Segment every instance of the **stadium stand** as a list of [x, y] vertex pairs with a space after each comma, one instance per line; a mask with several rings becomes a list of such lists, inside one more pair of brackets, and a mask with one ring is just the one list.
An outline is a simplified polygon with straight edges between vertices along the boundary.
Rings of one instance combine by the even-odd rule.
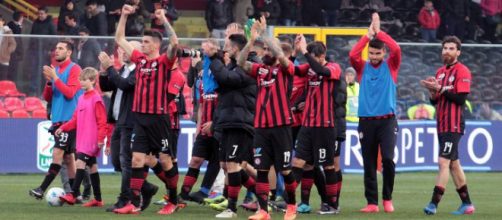
[[37, 109], [32, 112], [32, 118], [45, 119], [47, 119], [47, 111], [44, 109]]

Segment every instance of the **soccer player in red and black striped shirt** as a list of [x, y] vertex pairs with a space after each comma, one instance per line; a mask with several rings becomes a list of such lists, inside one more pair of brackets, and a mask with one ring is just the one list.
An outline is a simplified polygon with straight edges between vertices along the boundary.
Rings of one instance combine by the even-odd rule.
[[431, 201], [424, 209], [425, 213], [431, 215], [436, 213], [437, 207], [445, 190], [448, 180], [449, 174], [451, 174], [458, 193], [462, 202], [461, 206], [452, 214], [470, 214], [474, 213], [475, 209], [470, 199], [466, 182], [466, 178], [458, 158], [458, 146], [460, 139], [464, 132], [465, 122], [463, 111], [467, 96], [470, 92], [471, 80], [471, 72], [467, 67], [458, 61], [461, 51], [461, 42], [456, 36], [446, 36], [442, 43], [442, 58], [445, 65], [437, 70], [436, 76], [420, 81], [422, 85], [430, 90], [430, 102], [436, 106], [437, 118], [437, 129], [440, 148], [438, 166], [439, 164], [439, 170]]
[[[188, 170], [185, 176], [181, 190], [180, 197], [185, 200], [191, 200], [202, 204], [204, 198], [208, 196], [209, 191], [215, 180], [220, 167], [218, 159], [218, 150], [219, 144], [217, 140], [213, 137], [213, 133], [211, 128], [213, 123], [213, 117], [218, 101], [218, 93], [204, 94], [203, 83], [201, 83], [198, 88], [201, 95], [199, 108], [197, 114], [197, 135], [194, 144]], [[203, 180], [199, 191], [192, 194], [189, 194], [196, 182], [200, 172], [200, 168], [205, 159], [208, 161], [207, 170]]]
[[[293, 121], [290, 102], [289, 98], [291, 81], [294, 73], [294, 68], [293, 64], [284, 54], [277, 40], [268, 37], [263, 34], [266, 27], [266, 21], [263, 16], [259, 21], [254, 24], [251, 31], [251, 37], [246, 46], [242, 51], [238, 59], [238, 65], [242, 67], [248, 74], [257, 79], [258, 91], [254, 124], [255, 128], [254, 145], [254, 160], [257, 173], [256, 193], [260, 206], [260, 210], [254, 215], [249, 217], [249, 219], [265, 219], [270, 218], [267, 208], [268, 196], [270, 189], [268, 178], [268, 174], [271, 166], [275, 166], [275, 170], [282, 173], [284, 177], [285, 186], [288, 197], [285, 219], [294, 219], [296, 216], [296, 203], [295, 198], [296, 182], [291, 170], [292, 142], [291, 125]], [[246, 61], [251, 47], [255, 42], [260, 32], [262, 33], [261, 37], [266, 46], [262, 64], [256, 64]]]
[[326, 192], [328, 204], [331, 208], [329, 214], [333, 214], [337, 212], [335, 203], [336, 193], [336, 178], [334, 162], [336, 143], [335, 114], [335, 98], [336, 92], [335, 88], [336, 82], [340, 79], [341, 71], [340, 66], [336, 63], [326, 61], [326, 46], [321, 42], [314, 42], [307, 44], [304, 35], [298, 35], [295, 41], [296, 50], [304, 55], [309, 63], [301, 65], [297, 68], [296, 74], [300, 76], [308, 78], [308, 82], [306, 104], [303, 117], [303, 122], [298, 135], [297, 142], [296, 153], [293, 163], [293, 170], [298, 183], [302, 177], [303, 169], [307, 172], [313, 170], [315, 165], [319, 165], [323, 166], [326, 179]]
[[[115, 39], [118, 45], [131, 57], [131, 61], [136, 64], [136, 83], [132, 110], [135, 114], [135, 122], [133, 131], [132, 150], [133, 154], [132, 159], [132, 168], [130, 188], [131, 188], [131, 195], [129, 195], [131, 202], [122, 208], [113, 211], [122, 214], [136, 214], [140, 212], [140, 196], [141, 188], [144, 182], [145, 176], [143, 172], [144, 168], [146, 155], [159, 153], [162, 149], [170, 147], [168, 135], [169, 124], [168, 107], [169, 102], [174, 99], [177, 92], [173, 92], [169, 90], [170, 70], [176, 59], [175, 53], [178, 42], [177, 36], [165, 16], [164, 10], [160, 9], [155, 11], [155, 15], [159, 20], [163, 21], [170, 43], [168, 47], [167, 52], [160, 55], [160, 48], [162, 40], [162, 36], [159, 32], [153, 31], [145, 31], [142, 41], [142, 51], [135, 50], [127, 41], [125, 37], [125, 28], [127, 17], [135, 11], [134, 7], [130, 5], [124, 5], [122, 9], [121, 17], [118, 24]], [[167, 160], [161, 160], [169, 188], [176, 187], [177, 181], [177, 172], [174, 168], [171, 159], [168, 155]], [[164, 208], [157, 213], [161, 214], [172, 214], [176, 209], [177, 199], [175, 195]]]

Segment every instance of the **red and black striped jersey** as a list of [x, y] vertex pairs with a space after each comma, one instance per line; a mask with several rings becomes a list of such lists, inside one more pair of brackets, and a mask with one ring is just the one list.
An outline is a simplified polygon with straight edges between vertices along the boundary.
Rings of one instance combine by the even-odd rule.
[[306, 101], [305, 100], [307, 89], [306, 90], [307, 84], [307, 78], [305, 77], [294, 76], [293, 81], [290, 99], [292, 107], [294, 121], [292, 127], [301, 126], [302, 122], [303, 114], [303, 110], [298, 109], [298, 106], [294, 106], [302, 102]]
[[171, 69], [173, 64], [176, 59], [170, 60], [167, 57], [165, 53], [154, 59], [149, 59], [141, 52], [137, 50], [133, 50], [130, 60], [136, 64], [136, 71], [135, 75], [136, 79], [132, 111], [135, 112], [149, 114], [168, 114], [168, 99], [167, 101], [168, 86], [170, 78], [170, 73], [169, 69]]
[[[201, 97], [199, 101], [201, 110], [201, 120], [200, 124], [201, 126], [206, 123], [209, 122], [213, 121], [214, 112], [215, 112], [217, 106], [218, 100], [218, 95], [217, 93], [205, 94], [203, 92], [203, 84], [201, 83], [199, 87], [199, 91], [201, 95]], [[208, 134], [202, 134], [202, 135], [211, 137], [212, 133]]]
[[328, 63], [324, 66], [330, 70], [330, 76], [325, 76], [319, 75], [311, 69], [309, 64], [303, 64], [298, 67], [299, 70], [298, 75], [308, 78], [306, 103], [303, 118], [302, 126], [307, 127], [335, 127], [335, 89], [336, 81], [340, 79], [341, 69], [337, 63]]
[[168, 89], [168, 93], [173, 94], [177, 95], [176, 96], [169, 104], [169, 112], [168, 110], [170, 121], [170, 128], [173, 129], [180, 129], [180, 124], [179, 126], [180, 121], [179, 116], [178, 103], [180, 100], [179, 96], [183, 95], [182, 93], [184, 86], [186, 80], [185, 77], [179, 68], [178, 68], [171, 70], [171, 77], [169, 83]]
[[290, 62], [287, 68], [282, 67], [280, 64], [273, 66], [267, 66], [263, 64], [252, 64], [251, 76], [257, 78], [258, 94], [256, 101], [256, 109], [254, 121], [254, 126], [257, 128], [267, 128], [291, 125], [293, 121], [289, 96], [291, 92], [289, 87], [293, 77], [294, 71], [294, 65]]
[[[450, 132], [459, 133], [464, 133], [465, 121], [463, 115], [464, 107], [449, 100], [443, 95], [439, 94], [436, 100], [437, 124], [438, 133]], [[471, 77], [470, 71], [466, 66], [459, 62], [448, 67], [446, 66], [441, 67], [436, 73], [436, 77], [443, 89], [445, 89], [450, 93], [456, 94], [465, 93], [470, 93]]]

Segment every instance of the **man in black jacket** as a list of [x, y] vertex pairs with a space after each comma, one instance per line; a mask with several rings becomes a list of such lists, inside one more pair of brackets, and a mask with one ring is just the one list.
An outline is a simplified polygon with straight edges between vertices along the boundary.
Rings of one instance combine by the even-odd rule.
[[108, 30], [107, 26], [108, 22], [105, 13], [98, 10], [98, 4], [97, 0], [88, 0], [86, 3], [86, 13], [82, 15], [81, 20], [80, 26], [84, 26], [88, 28], [90, 31], [90, 35], [93, 36], [107, 36]]
[[[29, 51], [34, 58], [30, 59], [31, 63], [30, 67], [34, 69], [29, 73], [31, 74], [30, 81], [31, 93], [36, 96], [40, 95], [42, 83], [42, 66], [50, 64], [50, 52], [54, 47], [54, 41], [49, 38], [40, 38], [31, 38], [30, 40]], [[56, 27], [52, 21], [52, 17], [48, 13], [48, 8], [44, 6], [38, 9], [38, 17], [34, 22], [30, 34], [33, 35], [56, 35]]]
[[81, 37], [78, 42], [77, 51], [75, 54], [77, 58], [78, 63], [82, 68], [91, 67], [98, 69], [99, 67], [99, 63], [98, 56], [101, 51], [101, 47], [97, 40], [93, 38], [89, 38], [90, 32], [88, 28], [84, 27], [79, 27], [78, 33]]
[[[18, 77], [17, 74], [18, 66], [20, 62], [23, 58], [23, 42], [21, 38], [19, 37], [15, 37], [16, 43], [16, 47], [15, 51], [11, 54], [7, 76], [7, 79], [15, 81]], [[22, 25], [24, 18], [23, 14], [20, 12], [16, 11], [15, 13], [14, 11], [12, 18], [13, 20], [7, 23], [8, 27], [12, 30], [13, 34], [21, 34], [22, 30]]]
[[231, 62], [225, 67], [221, 54], [218, 53], [218, 45], [210, 41], [205, 42], [202, 46], [206, 54], [211, 60], [210, 68], [219, 86], [217, 90], [219, 97], [217, 109], [213, 121], [213, 127], [215, 131], [215, 135], [220, 143], [220, 155], [224, 157], [225, 165], [223, 166], [227, 173], [228, 185], [228, 209], [217, 215], [216, 218], [232, 218], [237, 216], [236, 211], [236, 204], [241, 184], [247, 188], [253, 190], [255, 185], [254, 181], [244, 170], [245, 162], [251, 154], [251, 150], [254, 133], [253, 122], [255, 110], [256, 92], [256, 81], [245, 73], [241, 67], [237, 66], [236, 57], [248, 42], [243, 34], [234, 34], [229, 36], [229, 44], [227, 44], [225, 50], [230, 54]]
[[[121, 186], [121, 192], [116, 203], [105, 210], [110, 212], [117, 208], [121, 208], [128, 203], [127, 194], [129, 190], [129, 186], [131, 175], [131, 163], [132, 153], [130, 148], [134, 117], [131, 108], [132, 108], [134, 91], [136, 81], [134, 73], [136, 66], [134, 63], [130, 63], [130, 58], [119, 47], [120, 62], [124, 64], [121, 68], [119, 74], [113, 67], [111, 59], [106, 53], [102, 52], [98, 55], [102, 68], [107, 71], [100, 74], [100, 86], [103, 91], [112, 91], [110, 106], [108, 109], [107, 122], [116, 124], [112, 135], [111, 146], [112, 163], [116, 171], [120, 171], [122, 175]], [[142, 188], [142, 193], [144, 201], [142, 205], [142, 210], [148, 206], [150, 202], [144, 202], [150, 200], [158, 189], [158, 187], [145, 181]], [[129, 42], [137, 49], [141, 49], [141, 44], [136, 41]]]
[[217, 38], [225, 38], [225, 30], [228, 24], [232, 23], [233, 21], [232, 3], [228, 0], [210, 0], [207, 5], [205, 16], [206, 24], [209, 31], [212, 37]]

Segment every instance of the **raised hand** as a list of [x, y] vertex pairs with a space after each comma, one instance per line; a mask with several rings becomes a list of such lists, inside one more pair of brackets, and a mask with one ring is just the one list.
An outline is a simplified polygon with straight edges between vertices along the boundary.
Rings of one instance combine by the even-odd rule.
[[156, 9], [154, 14], [155, 18], [163, 22], [167, 22], [167, 19], [165, 15], [165, 10], [163, 9]]
[[380, 18], [377, 12], [376, 12], [372, 14], [372, 17], [373, 29], [376, 35], [377, 33], [378, 35], [378, 31], [379, 33], [381, 29], [380, 30], [381, 21], [380, 23]]
[[126, 4], [122, 7], [122, 15], [129, 15], [134, 13], [136, 9], [134, 9], [136, 8], [130, 5]]
[[113, 65], [113, 64], [112, 60], [109, 55], [104, 52], [100, 52], [100, 55], [99, 53], [98, 58], [100, 61], [102, 69], [105, 70], [109, 68], [109, 67]]
[[250, 37], [249, 41], [252, 43], [254, 43], [260, 34], [260, 26], [259, 22], [255, 22], [251, 28], [250, 33]]
[[266, 19], [264, 15], [263, 14], [260, 18], [260, 31], [262, 32], [266, 30], [267, 30], [267, 17]]
[[232, 35], [234, 34], [238, 34], [243, 32], [239, 29], [239, 27], [237, 23], [233, 23], [231, 24], [230, 24], [228, 28], [226, 30], [226, 36], [227, 38]]

